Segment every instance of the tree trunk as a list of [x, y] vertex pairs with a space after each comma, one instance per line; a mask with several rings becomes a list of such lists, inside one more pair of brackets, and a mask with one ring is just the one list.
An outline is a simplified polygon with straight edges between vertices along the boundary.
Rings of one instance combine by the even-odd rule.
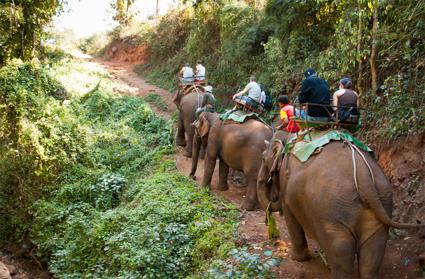
[[377, 54], [378, 28], [378, 4], [377, 0], [372, 1], [373, 5], [372, 18], [372, 37], [371, 54], [370, 58], [371, 74], [371, 82], [372, 92], [376, 94], [378, 86], [377, 83], [377, 71], [378, 73], [376, 58]]
[[356, 86], [357, 91], [360, 97], [363, 93], [362, 83], [363, 67], [363, 56], [361, 52], [362, 42], [362, 32], [363, 28], [362, 15], [363, 17], [362, 11], [361, 4], [359, 1], [358, 6], [358, 24], [357, 45], [357, 54], [358, 70], [358, 74]]

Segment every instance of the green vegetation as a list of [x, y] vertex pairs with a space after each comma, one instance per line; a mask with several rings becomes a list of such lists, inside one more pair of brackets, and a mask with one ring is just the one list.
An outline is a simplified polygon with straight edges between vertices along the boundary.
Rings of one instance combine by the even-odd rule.
[[164, 100], [163, 100], [161, 96], [160, 96], [154, 92], [151, 92], [143, 99], [147, 102], [152, 104], [160, 109], [160, 110], [165, 111], [167, 110], [167, 105]]
[[353, 79], [356, 90], [360, 93], [362, 106], [374, 113], [368, 115], [365, 122], [367, 135], [388, 139], [423, 131], [425, 126], [425, 78], [420, 73], [424, 71], [425, 41], [425, 5], [423, 1], [410, 0], [406, 1], [395, 0], [379, 1], [374, 0], [348, 1], [319, 0], [295, 1], [267, 0], [263, 6], [257, 1], [244, 1], [228, 0], [222, 1], [205, 0], [188, 2], [184, 8], [170, 12], [148, 28], [145, 23], [140, 25], [151, 32], [132, 33], [121, 29], [112, 39], [125, 40], [129, 37], [146, 45], [149, 61], [137, 69], [148, 80], [168, 89], [176, 89], [175, 75], [184, 61], [194, 65], [197, 59], [202, 59], [207, 68], [209, 81], [215, 88], [215, 94], [226, 107], [230, 102], [230, 93], [247, 83], [248, 76], [255, 74], [275, 98], [279, 94], [289, 94], [293, 100], [297, 96], [304, 69], [308, 66], [315, 67], [320, 76], [328, 80], [333, 91], [337, 89], [337, 81], [344, 75], [348, 75]]

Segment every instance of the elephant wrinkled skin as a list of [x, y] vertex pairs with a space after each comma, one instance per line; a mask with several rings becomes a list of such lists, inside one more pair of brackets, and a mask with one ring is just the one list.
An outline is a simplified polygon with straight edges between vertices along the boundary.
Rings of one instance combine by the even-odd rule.
[[[391, 186], [383, 171], [374, 159], [368, 154], [362, 151], [374, 175], [375, 184], [373, 184], [369, 170], [359, 154], [355, 155], [357, 169], [358, 191], [355, 186], [353, 174], [352, 150], [341, 141], [332, 142], [324, 146], [320, 153], [311, 157], [307, 162], [302, 163], [292, 155], [282, 155], [282, 149], [288, 134], [279, 132], [273, 136], [270, 143], [265, 141], [266, 149], [263, 154], [263, 161], [258, 177], [257, 191], [260, 204], [264, 209], [272, 201], [271, 206], [273, 210], [282, 209], [292, 242], [292, 257], [299, 261], [307, 260], [310, 256], [305, 235], [318, 241], [320, 246], [326, 254], [331, 270], [331, 279], [353, 278], [355, 273], [354, 264], [356, 255], [360, 278], [377, 278], [379, 269], [385, 250], [389, 226], [400, 227], [417, 227], [418, 225], [394, 223], [391, 218], [393, 204]], [[278, 191], [278, 199], [270, 194], [271, 190]], [[273, 181], [268, 183], [270, 176]]]
[[186, 146], [184, 154], [187, 158], [192, 156], [192, 143], [194, 135], [194, 128], [191, 124], [195, 121], [196, 117], [196, 112], [197, 108], [202, 107], [204, 99], [203, 97], [204, 91], [203, 87], [195, 87], [191, 92], [181, 96], [180, 93], [175, 96], [174, 102], [179, 110], [178, 125], [178, 129], [176, 143], [181, 146]]
[[205, 162], [204, 174], [202, 186], [210, 187], [211, 181], [217, 158], [219, 158], [219, 179], [218, 190], [228, 190], [227, 177], [230, 167], [235, 170], [243, 171], [247, 179], [247, 184], [246, 197], [242, 207], [248, 210], [254, 210], [257, 206], [258, 201], [256, 188], [258, 171], [260, 170], [262, 151], [264, 144], [264, 140], [269, 140], [273, 134], [271, 128], [257, 120], [251, 119], [242, 124], [236, 123], [223, 124], [222, 120], [216, 120], [209, 133]]
[[[208, 141], [209, 130], [219, 117], [219, 114], [214, 112], [202, 112], [199, 116], [199, 121], [194, 124], [195, 130], [193, 141], [192, 153], [192, 162], [191, 171], [189, 176], [193, 179], [196, 179], [195, 175], [197, 168], [198, 161], [199, 157], [204, 160], [204, 155], [201, 151], [205, 151], [207, 147]], [[202, 146], [202, 150], [201, 149]]]

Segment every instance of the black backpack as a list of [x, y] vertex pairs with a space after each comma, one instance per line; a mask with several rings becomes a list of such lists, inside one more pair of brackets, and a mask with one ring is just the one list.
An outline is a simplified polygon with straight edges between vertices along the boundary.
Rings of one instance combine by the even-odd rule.
[[262, 104], [264, 109], [267, 111], [270, 111], [273, 107], [272, 99], [269, 94], [266, 93], [266, 90], [264, 86], [260, 85], [261, 91], [265, 93], [265, 100], [263, 104]]

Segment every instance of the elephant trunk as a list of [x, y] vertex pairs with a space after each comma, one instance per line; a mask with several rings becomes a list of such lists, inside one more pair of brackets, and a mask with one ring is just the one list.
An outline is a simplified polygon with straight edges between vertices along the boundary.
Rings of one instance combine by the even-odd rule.
[[273, 191], [277, 191], [279, 189], [274, 189], [272, 188], [278, 186], [278, 182], [274, 181], [273, 177], [271, 178], [270, 179], [269, 173], [266, 166], [265, 167], [264, 162], [261, 166], [258, 176], [257, 183], [257, 195], [261, 208], [266, 209], [269, 205], [270, 203], [270, 210], [274, 212], [275, 211], [279, 211], [281, 208], [280, 200], [278, 197], [277, 201], [271, 201], [269, 197], [270, 197], [270, 193]]
[[195, 175], [196, 173], [199, 156], [200, 153], [201, 143], [202, 142], [201, 137], [200, 137], [195, 133], [194, 135], [192, 147], [192, 161], [191, 170], [189, 175], [192, 179], [196, 179]]

